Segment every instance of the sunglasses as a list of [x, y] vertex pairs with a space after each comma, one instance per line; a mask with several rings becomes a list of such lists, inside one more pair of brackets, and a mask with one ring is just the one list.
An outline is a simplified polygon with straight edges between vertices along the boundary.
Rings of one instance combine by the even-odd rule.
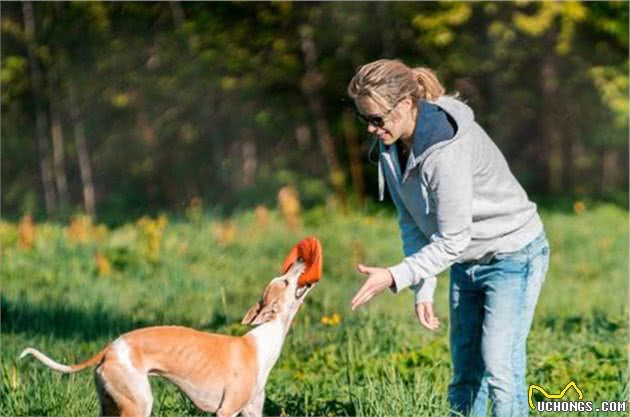
[[373, 126], [377, 128], [383, 128], [385, 124], [384, 117], [386, 115], [364, 115], [354, 108], [355, 118], [364, 124]]
[[395, 103], [393, 107], [383, 114], [375, 114], [365, 115], [359, 112], [357, 108], [353, 106], [354, 115], [355, 113], [355, 118], [364, 124], [373, 126], [377, 128], [383, 128], [385, 124], [385, 119], [396, 107], [402, 100], [402, 98]]

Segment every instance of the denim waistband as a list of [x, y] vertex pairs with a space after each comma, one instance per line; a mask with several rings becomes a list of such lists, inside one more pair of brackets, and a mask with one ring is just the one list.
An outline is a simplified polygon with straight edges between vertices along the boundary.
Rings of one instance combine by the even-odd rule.
[[544, 245], [548, 245], [547, 236], [543, 230], [539, 235], [524, 247], [513, 253], [525, 253], [529, 254], [536, 253], [540, 247]]
[[519, 250], [512, 252], [500, 252], [502, 251], [488, 253], [479, 259], [474, 261], [462, 262], [456, 263], [467, 267], [476, 264], [485, 265], [490, 264], [494, 262], [497, 255], [501, 255], [510, 254], [514, 255], [521, 254], [527, 254], [534, 253], [542, 245], [548, 244], [546, 234], [543, 230], [539, 235]]

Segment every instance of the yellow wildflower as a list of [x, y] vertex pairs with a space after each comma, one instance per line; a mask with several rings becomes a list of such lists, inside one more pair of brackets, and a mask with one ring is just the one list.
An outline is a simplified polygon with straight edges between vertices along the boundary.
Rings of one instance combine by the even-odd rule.
[[227, 220], [214, 226], [213, 233], [215, 238], [220, 245], [227, 245], [231, 243], [236, 238], [237, 232], [237, 228], [231, 220]]
[[82, 215], [78, 215], [73, 217], [70, 223], [66, 229], [66, 234], [69, 240], [74, 243], [87, 243], [90, 239], [92, 232], [92, 219], [88, 216]]
[[160, 215], [157, 219], [154, 220], [147, 216], [143, 216], [137, 223], [141, 233], [141, 237], [144, 244], [144, 253], [146, 258], [151, 262], [156, 262], [158, 259], [164, 229], [167, 223], [167, 219], [164, 215]]
[[290, 229], [294, 230], [299, 228], [301, 222], [300, 219], [300, 212], [301, 210], [298, 192], [292, 187], [287, 185], [281, 188], [278, 193], [278, 202], [283, 216]]
[[266, 207], [262, 205], [258, 205], [255, 210], [255, 213], [256, 223], [259, 228], [264, 228], [268, 225], [269, 219], [269, 213]]
[[101, 253], [97, 252], [95, 256], [95, 261], [97, 268], [97, 269], [99, 276], [106, 276], [110, 274], [112, 269], [110, 264], [106, 257]]
[[341, 322], [341, 316], [337, 313], [335, 313], [329, 316], [323, 316], [320, 321], [321, 324], [328, 325], [332, 326], [337, 325]]
[[585, 203], [581, 201], [575, 201], [573, 207], [575, 213], [580, 214], [584, 212], [586, 208]]
[[34, 246], [35, 238], [35, 225], [31, 215], [27, 214], [22, 217], [19, 226], [19, 234], [18, 245], [21, 249], [30, 250]]

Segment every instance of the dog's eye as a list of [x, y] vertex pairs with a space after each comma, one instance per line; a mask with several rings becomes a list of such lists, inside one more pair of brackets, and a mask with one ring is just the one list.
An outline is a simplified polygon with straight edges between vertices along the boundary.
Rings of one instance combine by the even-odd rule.
[[283, 281], [285, 285], [285, 286], [289, 286], [289, 283], [287, 279], [283, 279], [285, 280]]

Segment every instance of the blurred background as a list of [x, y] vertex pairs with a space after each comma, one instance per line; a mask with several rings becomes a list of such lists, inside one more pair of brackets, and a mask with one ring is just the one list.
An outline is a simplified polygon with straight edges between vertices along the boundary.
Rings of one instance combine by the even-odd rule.
[[261, 205], [276, 205], [280, 188], [290, 185], [306, 208], [327, 202], [341, 208], [362, 207], [376, 195], [376, 171], [367, 158], [371, 140], [352, 115], [352, 104], [346, 98], [346, 86], [359, 65], [384, 57], [398, 57], [411, 66], [433, 67], [449, 93], [458, 92], [476, 112], [477, 119], [503, 151], [526, 190], [540, 202], [561, 199], [571, 202], [592, 198], [627, 207], [628, 171], [628, 2], [433, 2], [193, 3], [171, 2], [2, 2], [2, 132], [2, 217], [16, 219], [27, 213], [41, 219], [63, 220], [82, 212], [111, 225], [159, 211], [182, 212], [194, 204], [224, 214]]

